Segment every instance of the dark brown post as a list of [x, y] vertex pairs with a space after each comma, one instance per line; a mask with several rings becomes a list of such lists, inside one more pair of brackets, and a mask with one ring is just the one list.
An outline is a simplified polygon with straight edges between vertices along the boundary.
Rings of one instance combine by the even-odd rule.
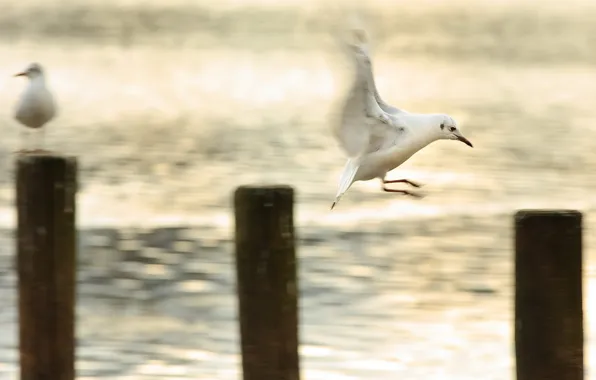
[[539, 211], [524, 210], [516, 212], [515, 219], [515, 334], [517, 373], [517, 380], [580, 380], [584, 379], [583, 358], [582, 264], [582, 213], [575, 211]]
[[287, 186], [259, 187], [242, 186], [235, 191], [235, 228], [236, 260], [243, 374], [243, 380], [299, 380], [298, 329], [298, 287], [296, 275], [297, 270], [294, 240], [293, 211], [294, 193], [292, 188]]
[[18, 223], [17, 240], [18, 293], [19, 301], [19, 335], [21, 380], [73, 380], [75, 376], [75, 306], [76, 262], [75, 202], [77, 166], [76, 159], [49, 155], [20, 155], [16, 163], [16, 194]]

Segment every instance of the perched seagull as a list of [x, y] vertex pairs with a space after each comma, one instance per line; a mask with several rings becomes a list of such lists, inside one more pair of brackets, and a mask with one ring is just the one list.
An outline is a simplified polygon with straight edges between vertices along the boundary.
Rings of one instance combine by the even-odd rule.
[[37, 148], [40, 149], [44, 141], [44, 131], [43, 126], [55, 117], [56, 113], [56, 108], [53, 97], [46, 85], [45, 81], [44, 72], [41, 66], [36, 63], [32, 63], [22, 72], [15, 74], [15, 77], [24, 76], [29, 79], [29, 83], [16, 107], [15, 119], [28, 128], [37, 129], [38, 139], [38, 144]]
[[386, 180], [387, 173], [399, 166], [424, 147], [437, 140], [458, 140], [473, 148], [473, 144], [461, 134], [454, 119], [446, 114], [416, 114], [391, 106], [382, 100], [375, 85], [371, 61], [366, 44], [358, 43], [344, 43], [355, 64], [355, 73], [352, 86], [341, 113], [340, 121], [335, 127], [333, 132], [340, 145], [349, 157], [340, 178], [337, 194], [331, 208], [332, 210], [343, 195], [355, 181], [366, 181], [377, 178], [381, 180], [383, 191], [419, 197], [419, 194], [405, 190], [388, 189], [385, 185], [393, 183], [405, 183], [415, 187], [420, 187], [420, 185], [406, 179]]

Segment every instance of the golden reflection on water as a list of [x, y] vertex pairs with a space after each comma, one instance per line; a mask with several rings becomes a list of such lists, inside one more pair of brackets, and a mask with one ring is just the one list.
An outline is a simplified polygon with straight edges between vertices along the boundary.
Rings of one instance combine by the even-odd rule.
[[[247, 13], [240, 1], [226, 1], [206, 20], [200, 8], [212, 3], [181, 0], [136, 10], [134, 1], [120, 2], [121, 8], [102, 2], [89, 2], [86, 22], [76, 4], [56, 8], [57, 2], [27, 1], [10, 7], [7, 19], [17, 20], [32, 9], [45, 9], [45, 19], [4, 31], [18, 37], [0, 42], [0, 126], [0, 167], [9, 174], [19, 135], [10, 111], [24, 83], [9, 76], [34, 59], [45, 65], [60, 106], [60, 117], [48, 127], [48, 141], [52, 148], [79, 156], [82, 165], [79, 222], [84, 227], [142, 228], [187, 225], [197, 228], [172, 250], [186, 253], [182, 264], [162, 250], [145, 248], [144, 255], [164, 262], [123, 264], [119, 252], [137, 247], [133, 239], [116, 249], [89, 254], [80, 276], [117, 269], [134, 275], [101, 284], [82, 282], [79, 311], [81, 346], [78, 364], [81, 377], [146, 378], [157, 375], [168, 378], [237, 379], [239, 371], [231, 247], [230, 192], [245, 183], [288, 183], [298, 189], [296, 215], [300, 248], [302, 362], [305, 379], [478, 379], [509, 379], [512, 373], [512, 211], [521, 208], [577, 208], [586, 212], [586, 363], [594, 364], [594, 276], [591, 216], [595, 207], [596, 131], [596, 56], [593, 2], [550, 2], [535, 12], [536, 3], [459, 1], [376, 2], [369, 9], [372, 30], [378, 38], [373, 50], [378, 85], [385, 99], [410, 111], [452, 113], [475, 146], [474, 150], [453, 142], [435, 142], [392, 175], [424, 182], [425, 199], [418, 201], [382, 194], [376, 181], [354, 185], [333, 212], [328, 212], [344, 157], [328, 132], [349, 75], [324, 26], [335, 21], [320, 8], [336, 10], [345, 3], [310, 0], [300, 14], [294, 1], [287, 1], [272, 14]], [[0, 337], [0, 378], [12, 378], [16, 370], [15, 337]], [[13, 226], [11, 175], [0, 180], [0, 226]], [[0, 277], [2, 304], [14, 304], [14, 272], [6, 270]], [[14, 308], [0, 313], [0, 320], [15, 331]], [[180, 267], [206, 278], [179, 278]], [[2, 251], [2, 269], [9, 268], [10, 252]], [[141, 280], [172, 285], [147, 289]], [[220, 31], [203, 26], [222, 24]], [[181, 16], [197, 15], [196, 23]]]

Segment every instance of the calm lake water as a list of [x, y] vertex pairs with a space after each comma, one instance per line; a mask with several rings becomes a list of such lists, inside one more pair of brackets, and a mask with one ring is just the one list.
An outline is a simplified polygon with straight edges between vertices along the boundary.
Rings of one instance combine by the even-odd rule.
[[415, 112], [446, 112], [455, 117], [475, 148], [451, 141], [435, 142], [393, 174], [424, 183], [425, 199], [414, 200], [380, 192], [376, 181], [354, 185], [333, 212], [329, 210], [344, 157], [328, 131], [350, 76], [329, 33], [342, 18], [340, 3], [329, 6], [314, 0], [301, 7], [296, 4], [248, 6], [229, 1], [214, 7], [205, 2], [140, 5], [133, 1], [73, 3], [24, 1], [0, 14], [0, 58], [0, 169], [0, 244], [0, 379], [17, 379], [17, 357], [13, 223], [13, 154], [20, 144], [19, 129], [10, 115], [23, 81], [9, 76], [33, 60], [44, 64], [61, 108], [59, 118], [48, 127], [47, 141], [51, 148], [78, 156], [81, 168], [78, 218], [81, 227], [78, 314], [78, 374], [79, 378], [236, 380], [240, 378], [230, 198], [236, 186], [252, 183], [283, 183], [296, 187], [303, 379], [312, 380], [401, 379], [513, 379], [512, 238], [513, 214], [519, 208], [577, 208], [585, 213], [586, 364], [596, 363], [593, 317], [596, 285], [593, 243], [596, 173], [596, 6], [581, 1], [537, 7], [536, 3], [426, 2], [418, 6], [395, 3], [390, 9], [381, 9], [378, 2], [362, 13], [373, 36], [375, 70], [380, 91], [389, 102]]

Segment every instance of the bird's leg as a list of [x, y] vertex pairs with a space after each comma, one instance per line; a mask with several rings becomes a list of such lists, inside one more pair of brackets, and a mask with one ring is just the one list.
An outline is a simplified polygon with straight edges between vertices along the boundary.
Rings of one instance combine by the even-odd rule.
[[43, 150], [45, 139], [45, 128], [41, 127], [40, 126], [40, 131], [38, 131], [39, 139], [38, 146], [38, 150]]
[[402, 183], [406, 183], [414, 187], [420, 188], [422, 185], [412, 181], [406, 179], [392, 180], [387, 180], [383, 179], [383, 184]]
[[17, 153], [27, 153], [31, 151], [31, 147], [30, 130], [27, 128], [20, 128], [20, 149], [17, 150]]
[[408, 183], [415, 187], [419, 187], [419, 185], [411, 182], [407, 180], [397, 180], [387, 181], [383, 178], [382, 180], [381, 178], [382, 186], [382, 190], [386, 192], [396, 193], [400, 193], [406, 195], [408, 195], [414, 197], [421, 198], [424, 196], [421, 194], [417, 193], [406, 190], [392, 189], [387, 188], [385, 184], [392, 183]]
[[20, 147], [19, 152], [26, 152], [28, 149], [29, 145], [27, 129], [25, 128], [20, 128]]
[[40, 136], [40, 139], [38, 147], [38, 151], [41, 152], [48, 152], [43, 148], [45, 147], [46, 133], [46, 128], [42, 127], [41, 127], [39, 132]]
[[32, 151], [39, 154], [48, 153], [48, 151], [44, 149], [45, 141], [45, 128], [41, 127], [34, 131], [35, 135], [36, 144], [33, 150]]
[[422, 198], [424, 196], [421, 194], [417, 193], [406, 190], [392, 189], [386, 188], [384, 185], [382, 188], [384, 192], [399, 193], [406, 195], [407, 195], [418, 198]]
[[31, 148], [32, 153], [33, 152], [37, 152], [39, 150], [40, 138], [40, 131], [39, 129], [35, 129], [32, 131], [33, 135], [33, 139], [32, 137], [33, 144]]

